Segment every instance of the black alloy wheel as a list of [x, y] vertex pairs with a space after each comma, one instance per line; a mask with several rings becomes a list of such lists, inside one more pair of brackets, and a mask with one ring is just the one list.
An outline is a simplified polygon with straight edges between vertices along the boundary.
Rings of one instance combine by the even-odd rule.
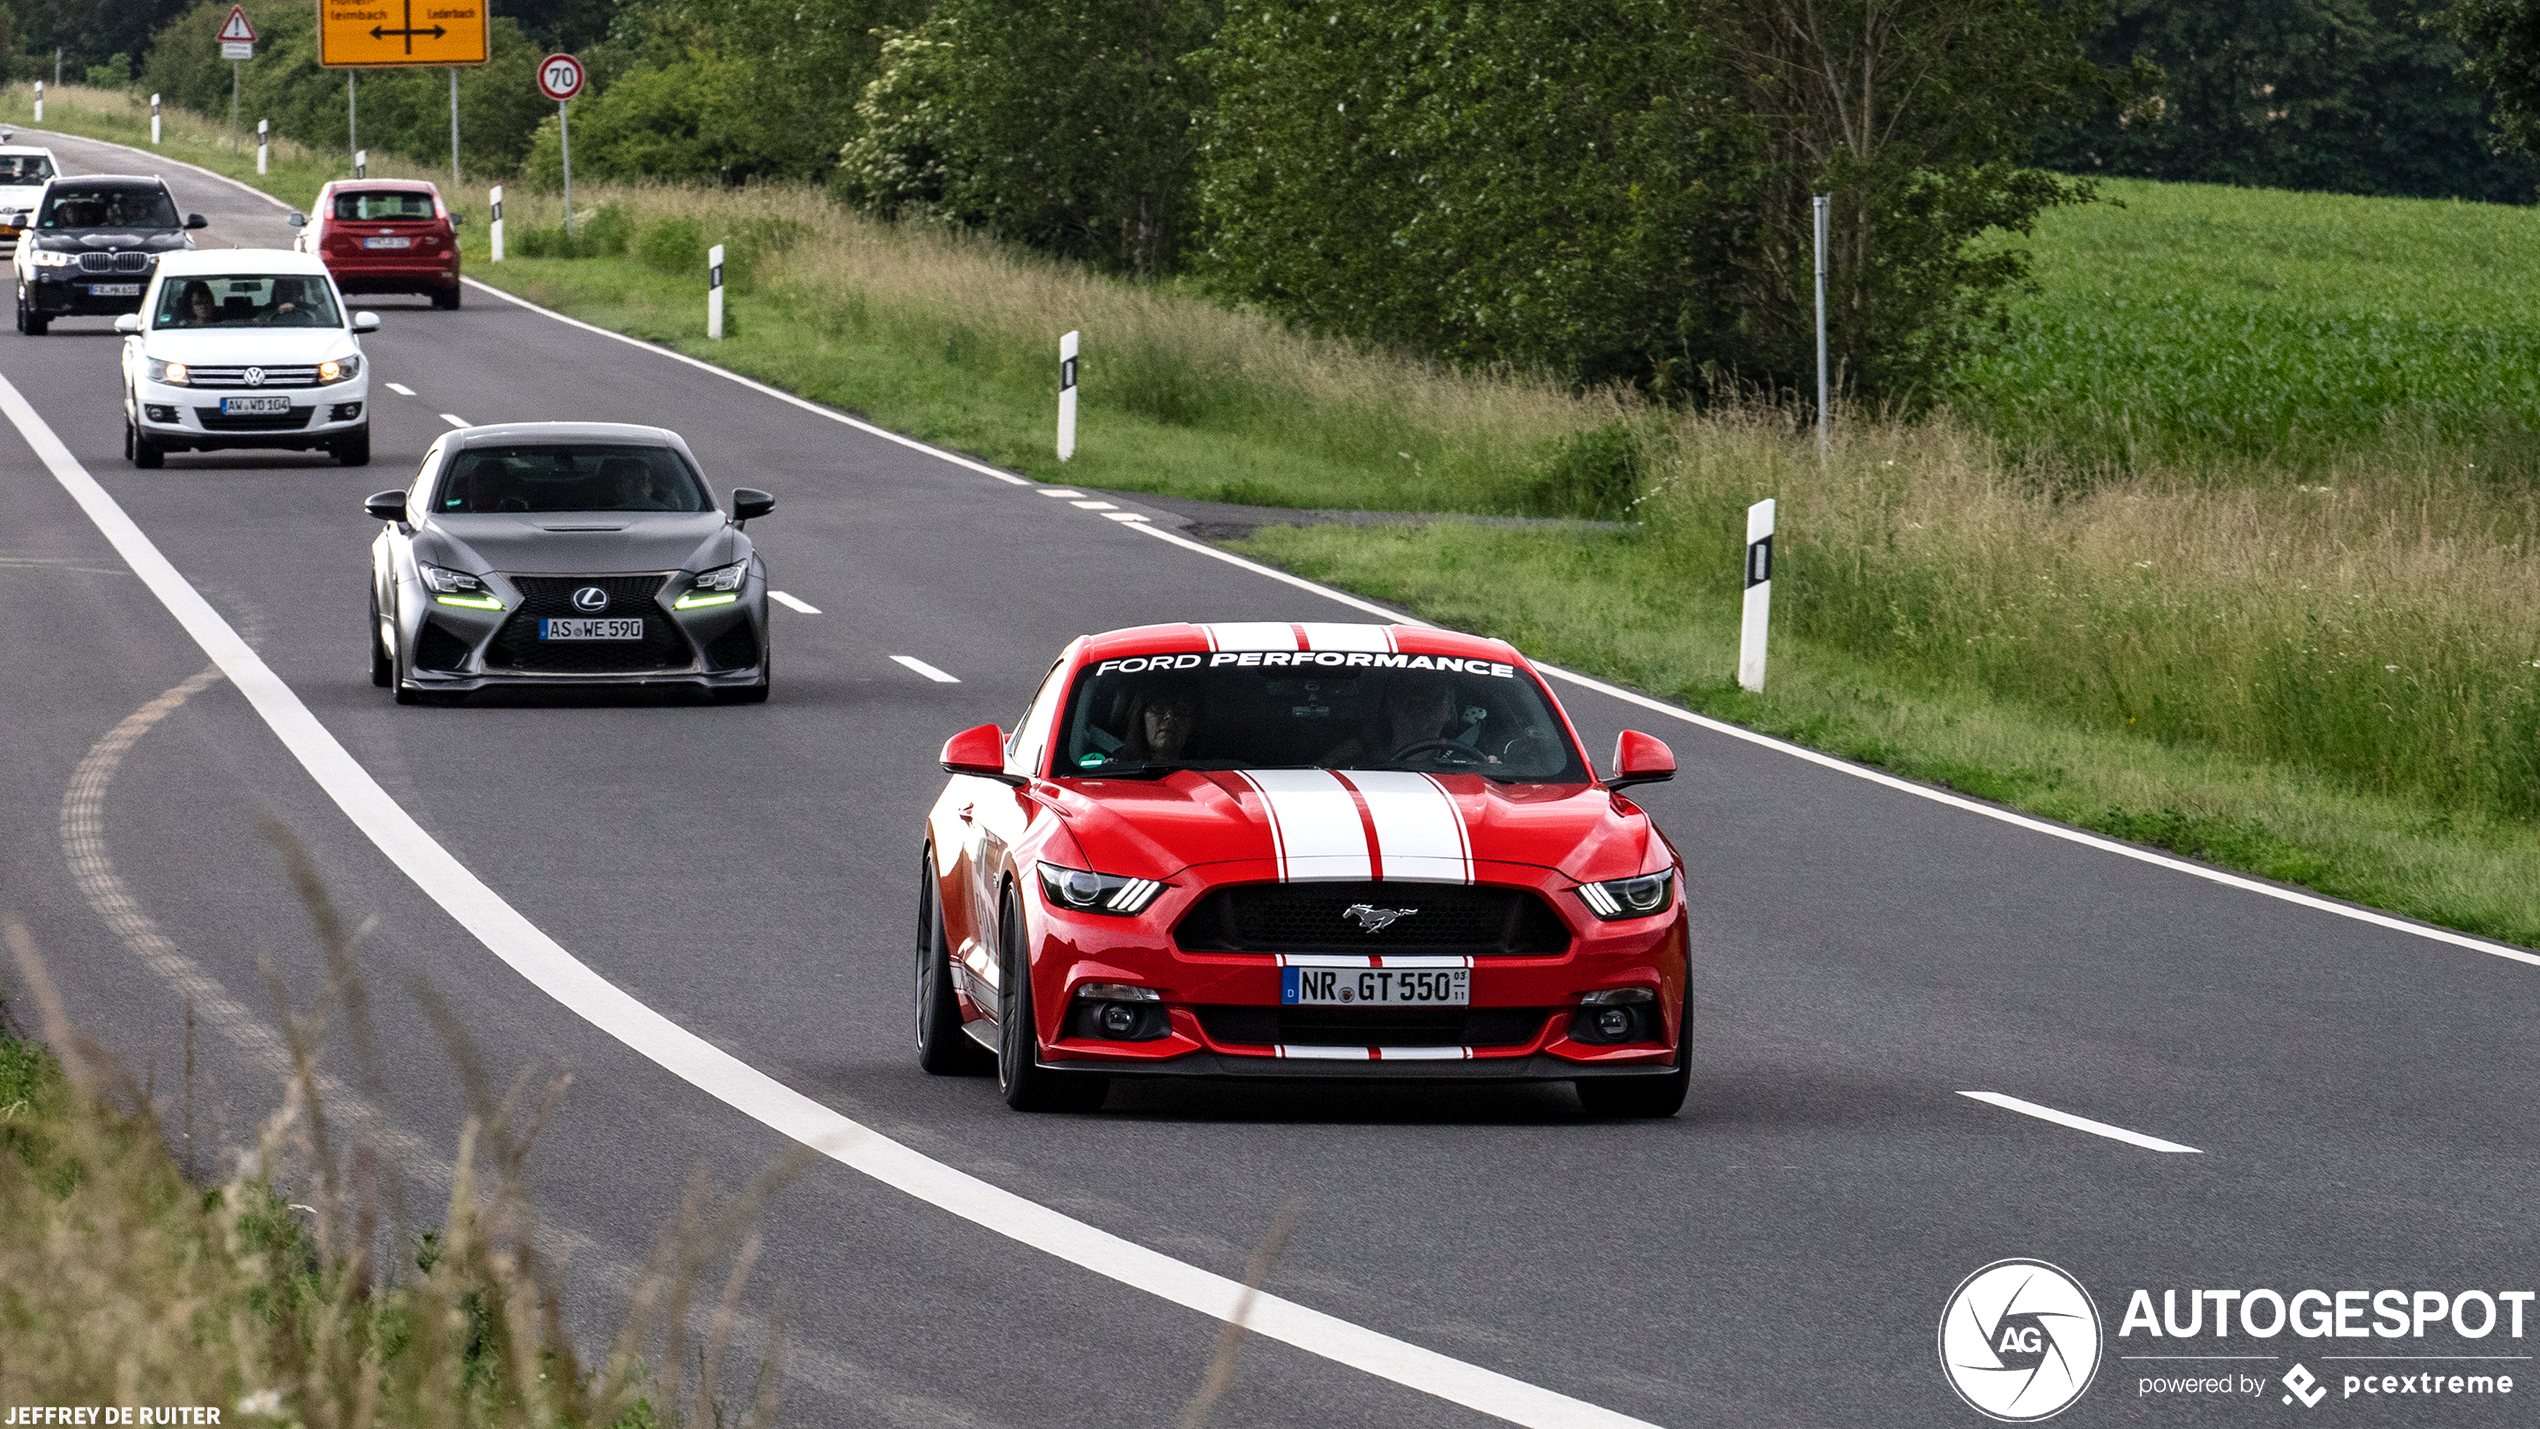
[[1580, 1079], [1573, 1084], [1584, 1109], [1592, 1116], [1612, 1118], [1668, 1118], [1678, 1114], [1688, 1094], [1691, 1078], [1691, 1035], [1694, 1011], [1688, 976], [1673, 1070], [1663, 1075], [1641, 1075]]
[[999, 926], [1000, 958], [997, 1074], [1001, 1092], [1011, 1109], [1028, 1112], [1097, 1111], [1108, 1092], [1108, 1079], [1100, 1074], [1055, 1071], [1038, 1066], [1039, 1041], [1035, 1024], [1025, 924], [1019, 898], [1010, 884], [1001, 900]]
[[943, 927], [940, 888], [935, 877], [931, 850], [922, 851], [915, 963], [915, 1036], [919, 1064], [924, 1071], [939, 1076], [980, 1076], [994, 1069], [995, 1056], [965, 1032], [952, 982], [948, 941]]

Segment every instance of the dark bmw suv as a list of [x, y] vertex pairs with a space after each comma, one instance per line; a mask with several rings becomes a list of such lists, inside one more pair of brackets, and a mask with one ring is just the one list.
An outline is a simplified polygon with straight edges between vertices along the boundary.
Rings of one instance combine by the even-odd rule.
[[43, 335], [54, 317], [80, 315], [108, 316], [138, 311], [160, 254], [194, 247], [187, 231], [207, 226], [200, 214], [180, 216], [163, 182], [153, 177], [90, 176], [52, 178], [36, 196], [13, 259], [18, 330], [29, 335]]

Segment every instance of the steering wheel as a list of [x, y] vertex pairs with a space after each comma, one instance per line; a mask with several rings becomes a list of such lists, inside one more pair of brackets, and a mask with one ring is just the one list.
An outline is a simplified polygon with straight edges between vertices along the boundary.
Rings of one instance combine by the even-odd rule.
[[1434, 738], [1405, 745], [1388, 756], [1386, 763], [1405, 763], [1420, 755], [1433, 755], [1438, 763], [1444, 765], [1477, 766], [1491, 762], [1489, 756], [1467, 744], [1452, 739]]

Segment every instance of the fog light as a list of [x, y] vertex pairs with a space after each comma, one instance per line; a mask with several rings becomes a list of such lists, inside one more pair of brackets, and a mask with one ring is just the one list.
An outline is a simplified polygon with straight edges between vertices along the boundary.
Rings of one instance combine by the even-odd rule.
[[360, 415], [363, 404], [356, 402], [335, 404], [331, 410], [330, 421], [346, 421], [355, 419]]
[[146, 404], [144, 410], [146, 420], [164, 423], [173, 423], [179, 420], [176, 407], [157, 404]]
[[1634, 1020], [1631, 1012], [1619, 1007], [1609, 1007], [1597, 1015], [1596, 1025], [1598, 1032], [1608, 1038], [1619, 1042], [1630, 1032]]
[[1139, 1020], [1137, 1009], [1127, 1004], [1110, 1003], [1101, 1008], [1100, 1021], [1105, 1031], [1116, 1037], [1125, 1037], [1135, 1029]]

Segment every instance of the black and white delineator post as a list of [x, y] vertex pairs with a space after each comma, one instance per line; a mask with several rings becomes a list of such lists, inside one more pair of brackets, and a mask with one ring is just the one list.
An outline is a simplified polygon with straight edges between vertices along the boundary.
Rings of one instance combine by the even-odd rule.
[[504, 261], [503, 187], [496, 185], [490, 189], [490, 227], [491, 261], [496, 262]]
[[1061, 462], [1072, 459], [1076, 443], [1079, 332], [1071, 330], [1060, 338], [1060, 380], [1059, 409], [1056, 450]]
[[1817, 428], [1821, 465], [1828, 459], [1828, 370], [1826, 324], [1826, 251], [1828, 240], [1830, 196], [1820, 194], [1813, 199], [1815, 270], [1815, 324], [1817, 371]]
[[258, 127], [258, 140], [257, 173], [264, 176], [268, 171], [269, 149], [269, 120], [260, 119]]
[[718, 244], [711, 247], [708, 254], [709, 274], [707, 337], [719, 341], [723, 338], [724, 318], [724, 275], [725, 245]]
[[44, 117], [44, 81], [36, 80], [33, 87], [33, 119], [40, 123]]
[[366, 179], [367, 157], [367, 150], [356, 150], [353, 163], [353, 177], [357, 179]]
[[1773, 535], [1775, 518], [1775, 501], [1769, 498], [1750, 506], [1748, 513], [1738, 682], [1748, 690], [1761, 691], [1765, 678]]
[[161, 96], [155, 93], [151, 96], [151, 142], [154, 147], [161, 145], [162, 135]]

